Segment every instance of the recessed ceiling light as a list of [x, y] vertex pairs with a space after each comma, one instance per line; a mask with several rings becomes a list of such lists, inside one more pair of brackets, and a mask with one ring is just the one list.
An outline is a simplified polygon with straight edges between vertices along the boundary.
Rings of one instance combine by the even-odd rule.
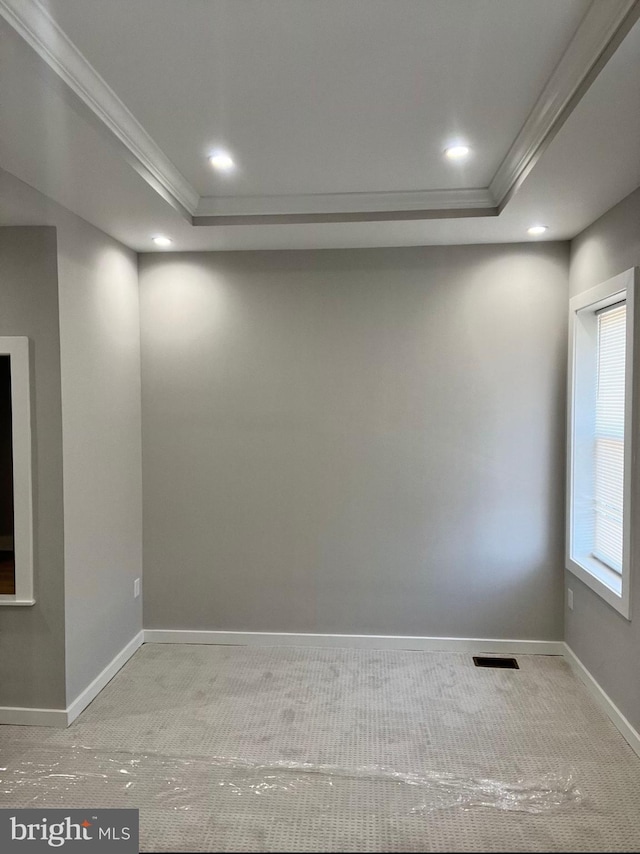
[[470, 146], [460, 144], [447, 147], [445, 150], [445, 156], [451, 160], [462, 160], [469, 156], [470, 152]]
[[548, 230], [548, 226], [542, 225], [534, 225], [528, 228], [528, 234], [533, 235], [531, 236], [536, 236], [540, 235], [544, 233]]
[[163, 247], [167, 247], [171, 245], [173, 241], [168, 237], [161, 235], [152, 237], [153, 242], [158, 246]]
[[232, 171], [235, 167], [235, 163], [229, 154], [225, 151], [220, 150], [212, 153], [209, 157], [209, 161], [213, 168], [214, 168], [218, 171], [227, 172]]

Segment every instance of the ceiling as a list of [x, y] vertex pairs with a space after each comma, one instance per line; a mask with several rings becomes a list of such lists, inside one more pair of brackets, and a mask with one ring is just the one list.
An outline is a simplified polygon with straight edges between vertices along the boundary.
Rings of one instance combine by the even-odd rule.
[[[543, 239], [566, 239], [574, 235], [640, 184], [640, 2], [633, 0], [321, 0], [0, 0], [0, 167], [139, 251], [154, 251], [151, 237], [161, 232], [173, 238], [172, 249], [312, 248], [521, 241], [532, 222], [550, 226]], [[7, 191], [0, 198], [0, 222], [16, 224], [29, 216]], [[229, 174], [215, 173], [207, 156], [218, 147], [231, 152], [237, 168]], [[471, 156], [464, 162], [449, 162], [442, 151], [456, 140], [470, 144]]]

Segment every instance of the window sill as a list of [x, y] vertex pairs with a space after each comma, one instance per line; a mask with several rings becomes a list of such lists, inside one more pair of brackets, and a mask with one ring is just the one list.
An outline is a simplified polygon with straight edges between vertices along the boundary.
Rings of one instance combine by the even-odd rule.
[[35, 603], [35, 599], [17, 599], [16, 597], [6, 596], [0, 596], [0, 607], [5, 606], [33, 606]]
[[628, 591], [623, 591], [622, 576], [591, 556], [580, 557], [575, 559], [568, 558], [566, 568], [626, 619], [631, 620]]

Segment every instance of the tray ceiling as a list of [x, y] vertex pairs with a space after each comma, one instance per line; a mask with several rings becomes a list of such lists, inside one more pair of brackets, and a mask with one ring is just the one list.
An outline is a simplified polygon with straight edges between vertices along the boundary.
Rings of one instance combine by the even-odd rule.
[[[638, 93], [629, 69], [639, 71], [637, 26], [640, 3], [631, 1], [545, 0], [307, 0], [109, 0], [0, 0], [3, 50], [0, 56], [0, 166], [138, 249], [150, 248], [141, 236], [161, 229], [182, 235], [174, 248], [222, 248], [220, 244], [249, 248], [270, 244], [269, 232], [277, 233], [276, 245], [324, 245], [402, 245], [406, 243], [511, 240], [509, 208], [526, 222], [564, 209], [552, 237], [566, 236], [589, 209], [596, 191], [577, 189], [582, 216], [559, 197], [552, 159], [563, 162], [562, 143], [580, 128], [579, 159], [593, 163], [591, 136], [601, 134], [607, 103], [596, 86], [618, 74], [618, 115], [608, 117], [629, 131]], [[609, 192], [598, 191], [600, 199], [634, 188], [633, 150], [625, 151], [608, 183]], [[238, 167], [231, 174], [218, 174], [208, 165], [208, 153], [220, 146], [230, 151]], [[464, 163], [448, 163], [442, 150], [456, 139], [470, 143], [472, 154]], [[88, 185], [107, 199], [82, 201]], [[533, 201], [547, 187], [546, 202]], [[228, 230], [245, 231], [226, 241]]]

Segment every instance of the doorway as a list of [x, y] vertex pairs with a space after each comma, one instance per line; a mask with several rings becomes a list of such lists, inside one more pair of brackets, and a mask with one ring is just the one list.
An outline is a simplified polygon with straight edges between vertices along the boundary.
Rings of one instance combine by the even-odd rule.
[[11, 366], [11, 356], [4, 354], [0, 356], [0, 595], [12, 595], [16, 593], [14, 526], [13, 444], [12, 421]]

